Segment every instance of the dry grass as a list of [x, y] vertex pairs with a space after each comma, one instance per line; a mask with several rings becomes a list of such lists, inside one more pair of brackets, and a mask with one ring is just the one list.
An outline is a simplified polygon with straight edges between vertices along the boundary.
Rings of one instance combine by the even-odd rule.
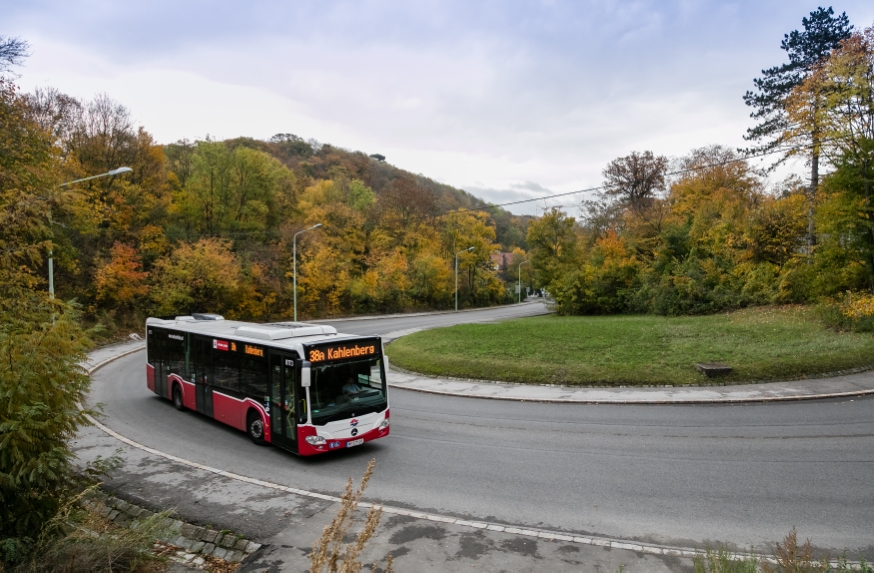
[[[354, 490], [352, 477], [348, 480], [341, 501], [341, 506], [331, 523], [326, 526], [320, 539], [315, 543], [311, 556], [311, 573], [359, 573], [364, 565], [358, 560], [360, 555], [375, 532], [382, 515], [382, 508], [375, 505], [371, 505], [361, 530], [353, 542], [343, 543], [354, 520], [354, 515], [373, 472], [376, 460], [372, 458], [367, 468], [358, 488]], [[390, 554], [387, 559], [385, 573], [391, 573], [393, 560]], [[373, 570], [377, 570], [377, 564], [373, 564]]]

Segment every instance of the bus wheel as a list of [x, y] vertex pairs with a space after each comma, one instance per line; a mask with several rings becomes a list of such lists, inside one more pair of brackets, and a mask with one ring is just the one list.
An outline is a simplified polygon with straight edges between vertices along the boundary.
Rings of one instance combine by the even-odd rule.
[[263, 422], [260, 415], [251, 409], [247, 417], [247, 430], [250, 437], [255, 444], [260, 445], [265, 445], [266, 443], [264, 437], [265, 430]]
[[173, 404], [176, 409], [180, 411], [184, 410], [184, 406], [181, 391], [177, 383], [173, 388]]

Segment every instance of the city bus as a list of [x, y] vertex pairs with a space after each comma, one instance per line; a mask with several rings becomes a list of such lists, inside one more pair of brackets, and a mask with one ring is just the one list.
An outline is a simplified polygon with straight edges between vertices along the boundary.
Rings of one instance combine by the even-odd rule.
[[312, 455], [356, 446], [389, 434], [389, 411], [386, 375], [388, 365], [380, 337], [338, 334], [332, 326], [293, 322], [260, 324], [227, 320], [217, 314], [194, 314], [183, 316], [147, 319], [147, 386], [158, 396], [170, 400], [178, 410], [192, 410], [246, 432], [256, 444], [271, 444], [301, 455]]

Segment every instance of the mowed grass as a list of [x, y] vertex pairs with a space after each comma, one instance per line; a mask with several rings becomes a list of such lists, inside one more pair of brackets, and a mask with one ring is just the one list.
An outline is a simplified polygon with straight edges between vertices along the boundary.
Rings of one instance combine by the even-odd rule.
[[719, 315], [674, 318], [650, 316], [562, 317], [552, 315], [514, 320], [492, 324], [473, 324], [428, 330], [400, 338], [387, 348], [392, 363], [402, 368], [426, 374], [487, 380], [570, 385], [686, 385], [711, 381], [693, 367], [695, 363], [720, 362], [734, 367], [731, 375], [714, 380], [735, 383], [770, 380], [789, 380], [874, 364], [874, 335], [836, 332], [823, 326], [810, 308], [793, 306], [748, 309]]

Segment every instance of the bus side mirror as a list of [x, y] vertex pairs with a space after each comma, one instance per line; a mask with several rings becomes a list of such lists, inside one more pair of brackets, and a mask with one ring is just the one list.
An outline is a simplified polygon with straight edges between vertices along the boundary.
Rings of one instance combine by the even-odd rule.
[[311, 386], [311, 373], [310, 362], [304, 361], [301, 368], [301, 385], [303, 388], [307, 388]]

